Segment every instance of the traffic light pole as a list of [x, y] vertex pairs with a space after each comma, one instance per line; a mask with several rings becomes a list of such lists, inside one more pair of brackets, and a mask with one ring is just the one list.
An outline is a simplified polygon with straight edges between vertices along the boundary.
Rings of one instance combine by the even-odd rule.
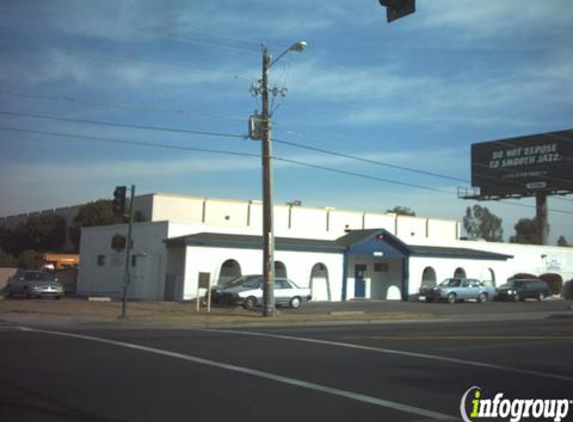
[[122, 296], [122, 309], [121, 318], [126, 320], [127, 316], [127, 290], [130, 283], [130, 268], [132, 237], [132, 231], [134, 216], [134, 205], [135, 189], [135, 185], [131, 185], [131, 193], [130, 195], [128, 232], [126, 246], [125, 263], [125, 267], [123, 283]]

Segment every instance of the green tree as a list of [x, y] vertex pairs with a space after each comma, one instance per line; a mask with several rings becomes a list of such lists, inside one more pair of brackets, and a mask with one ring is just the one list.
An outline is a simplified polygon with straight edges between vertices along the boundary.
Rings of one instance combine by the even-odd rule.
[[416, 214], [414, 211], [407, 207], [399, 206], [397, 206], [392, 209], [386, 211], [389, 213], [393, 213], [398, 215], [411, 216], [416, 216]]
[[17, 263], [19, 268], [28, 269], [38, 269], [39, 255], [37, 251], [28, 249], [24, 251], [18, 256]]
[[11, 233], [6, 246], [7, 251], [17, 256], [25, 250], [35, 250], [44, 252], [51, 251], [57, 252], [63, 248], [66, 240], [66, 222], [64, 218], [54, 213], [48, 213], [29, 217], [27, 221], [17, 226]]
[[1, 246], [0, 249], [0, 267], [13, 267], [17, 265], [17, 261], [15, 257], [11, 254], [7, 253]]
[[488, 241], [497, 242], [503, 241], [502, 219], [489, 211], [487, 207], [483, 207], [479, 205], [475, 205], [472, 207], [467, 207], [466, 214], [463, 219], [463, 224], [469, 238], [472, 239], [484, 239]]
[[87, 204], [80, 208], [69, 229], [69, 235], [76, 251], [79, 250], [81, 229], [84, 227], [88, 227], [118, 224], [122, 223], [123, 219], [114, 215], [112, 201], [110, 200], [101, 199]]
[[515, 235], [510, 237], [510, 243], [531, 244], [537, 244], [537, 229], [535, 219], [522, 218], [518, 221], [514, 227], [515, 231]]
[[1, 249], [7, 252], [11, 250], [12, 230], [9, 229], [4, 226], [0, 226], [0, 249]]
[[566, 247], [570, 246], [568, 242], [564, 236], [560, 236], [557, 242], [557, 246]]

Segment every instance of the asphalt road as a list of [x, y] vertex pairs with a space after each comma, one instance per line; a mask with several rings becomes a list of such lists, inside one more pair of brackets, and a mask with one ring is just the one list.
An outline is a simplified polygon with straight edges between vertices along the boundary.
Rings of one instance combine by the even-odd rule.
[[[484, 399], [502, 392], [506, 398], [573, 399], [573, 325], [570, 317], [529, 321], [452, 323], [423, 323], [314, 327], [252, 328], [179, 330], [119, 329], [75, 329], [68, 327], [62, 331], [0, 323], [0, 421], [79, 421], [102, 422], [153, 421], [158, 422], [181, 421], [398, 421], [461, 420], [460, 405], [463, 394], [474, 386], [480, 387]], [[573, 404], [571, 408], [566, 420], [573, 421]]]

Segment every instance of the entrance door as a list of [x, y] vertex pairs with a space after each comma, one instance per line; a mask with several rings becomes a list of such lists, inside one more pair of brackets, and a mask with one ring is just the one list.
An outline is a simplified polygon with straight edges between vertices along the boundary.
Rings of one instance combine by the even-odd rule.
[[355, 287], [354, 296], [357, 298], [364, 298], [366, 293], [365, 282], [364, 277], [367, 267], [367, 266], [363, 264], [355, 265], [354, 276], [355, 283]]

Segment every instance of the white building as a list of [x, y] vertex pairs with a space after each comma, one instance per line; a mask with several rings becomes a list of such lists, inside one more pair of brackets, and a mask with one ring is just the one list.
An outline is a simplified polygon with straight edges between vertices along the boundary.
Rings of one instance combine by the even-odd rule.
[[[359, 297], [375, 299], [405, 300], [415, 295], [422, 284], [431, 285], [444, 278], [456, 275], [482, 279], [493, 284], [499, 284], [515, 273], [558, 273], [566, 280], [573, 277], [573, 248], [567, 248], [466, 241], [460, 240], [460, 224], [455, 221], [401, 216], [394, 214], [374, 213], [276, 204], [274, 209], [275, 255], [276, 276], [288, 276], [298, 284], [312, 288], [314, 300], [346, 300]], [[241, 201], [161, 194], [151, 194], [135, 197], [136, 208], [149, 222], [134, 224], [132, 255], [130, 265], [131, 281], [128, 292], [130, 298], [161, 300], [188, 300], [196, 298], [199, 273], [209, 273], [212, 285], [238, 275], [260, 274], [262, 270], [262, 204], [257, 201]], [[81, 258], [78, 293], [120, 296], [125, 268], [125, 250], [115, 251], [112, 246], [113, 236], [127, 234], [127, 225], [83, 228], [80, 252]]]

